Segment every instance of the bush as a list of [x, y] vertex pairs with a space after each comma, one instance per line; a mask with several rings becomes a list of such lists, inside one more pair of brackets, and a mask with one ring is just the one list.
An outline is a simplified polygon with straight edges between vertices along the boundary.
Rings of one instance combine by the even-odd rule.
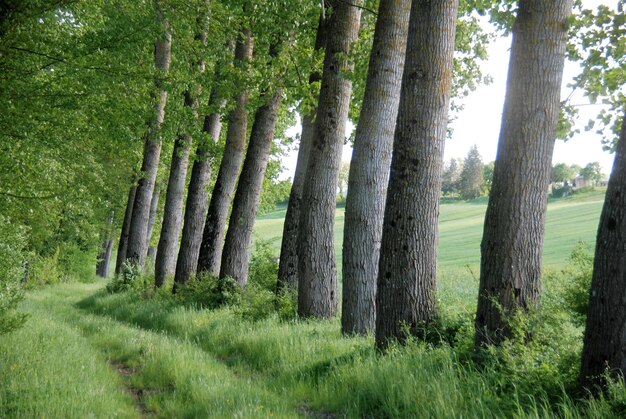
[[563, 296], [566, 306], [571, 312], [574, 318], [579, 325], [584, 325], [587, 313], [589, 301], [589, 295], [593, 271], [593, 255], [589, 247], [584, 242], [579, 242], [573, 251], [569, 259], [571, 264], [563, 271], [563, 276], [568, 280], [564, 285]]
[[184, 305], [191, 305], [199, 308], [214, 309], [225, 306], [231, 306], [239, 304], [241, 297], [241, 289], [233, 279], [228, 277], [221, 279], [207, 273], [202, 272], [198, 277], [193, 277], [184, 284], [177, 286], [175, 299]]
[[22, 326], [26, 319], [26, 315], [15, 311], [18, 303], [23, 297], [23, 288], [21, 283], [25, 273], [23, 250], [25, 246], [25, 239], [23, 230], [13, 225], [8, 218], [0, 216], [0, 335], [10, 332]]
[[59, 265], [59, 258], [60, 252], [59, 248], [57, 248], [50, 256], [45, 256], [32, 253], [29, 256], [27, 280], [27, 287], [32, 288], [60, 283], [62, 279], [62, 274]]
[[155, 281], [149, 281], [148, 277], [141, 274], [141, 270], [139, 266], [129, 261], [125, 261], [122, 267], [120, 274], [116, 276], [107, 284], [106, 288], [109, 293], [134, 292], [147, 292], [153, 285]]
[[76, 243], [70, 242], [61, 244], [58, 254], [58, 261], [59, 267], [63, 275], [64, 282], [77, 282], [90, 283], [95, 281], [95, 269], [97, 258], [97, 249], [86, 250], [82, 249]]

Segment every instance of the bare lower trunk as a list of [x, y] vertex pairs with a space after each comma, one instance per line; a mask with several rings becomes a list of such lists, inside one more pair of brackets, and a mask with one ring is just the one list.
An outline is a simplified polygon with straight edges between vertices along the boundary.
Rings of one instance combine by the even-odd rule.
[[192, 171], [191, 179], [189, 184], [181, 242], [179, 253], [176, 266], [175, 278], [175, 282], [180, 284], [184, 283], [189, 279], [191, 275], [195, 275], [205, 219], [208, 205], [208, 197], [207, 186], [210, 180], [211, 162], [206, 147], [198, 147]]
[[[165, 108], [168, 93], [160, 87], [160, 83], [156, 82], [159, 89], [154, 118], [148, 124], [148, 131], [145, 138], [144, 153], [141, 172], [142, 176], [138, 184], [132, 214], [127, 251], [125, 257], [143, 269], [148, 245], [146, 239], [148, 228], [150, 205], [154, 189], [161, 149], [161, 139], [159, 135], [159, 130], [164, 118]], [[155, 56], [156, 68], [165, 74], [169, 69], [171, 53], [171, 36], [165, 23], [166, 28], [164, 36], [156, 41]]]
[[189, 160], [189, 156], [192, 139], [189, 135], [185, 134], [177, 138], [174, 148], [172, 158], [162, 225], [160, 237], [157, 250], [157, 257], [155, 263], [155, 287], [161, 287], [168, 275], [173, 275], [175, 269], [178, 250], [179, 238], [182, 225], [182, 216], [184, 192]]
[[[297, 254], [299, 222], [303, 188], [306, 177], [306, 172], [312, 139], [315, 131], [314, 112], [302, 114], [302, 131], [293, 182], [291, 189], [284, 223], [279, 264], [277, 287], [277, 293], [286, 288], [296, 292], [298, 285], [298, 259]], [[325, 47], [327, 35], [327, 25], [324, 19], [320, 17], [314, 50], [320, 50]], [[309, 84], [320, 82], [322, 75], [316, 71], [309, 76]]]
[[[148, 249], [149, 249], [150, 242], [152, 235], [154, 224], [156, 217], [158, 207], [158, 203], [160, 198], [160, 194], [161, 188], [159, 183], [155, 183], [155, 185], [150, 206], [149, 218], [148, 225], [148, 229], [146, 235], [146, 241]], [[149, 253], [146, 251], [146, 255]]]
[[256, 113], [246, 156], [233, 204], [228, 230], [225, 241], [220, 273], [220, 277], [233, 277], [241, 287], [247, 285], [248, 270], [250, 259], [250, 247], [253, 228], [266, 169], [268, 161], [282, 97], [283, 88], [279, 88], [272, 97], [269, 103], [261, 106]]
[[368, 76], [362, 108], [356, 133], [348, 183], [348, 195], [346, 200], [343, 255], [342, 330], [344, 334], [366, 334], [374, 330], [376, 287], [384, 211], [391, 159], [394, 133], [399, 103], [401, 83], [405, 57], [410, 7], [410, 0], [382, 0], [380, 4], [368, 71]]
[[[215, 185], [212, 194], [203, 232], [198, 260], [197, 272], [206, 271], [214, 275], [219, 274], [227, 215], [243, 159], [246, 137], [248, 114], [246, 108], [249, 99], [247, 90], [242, 90], [235, 97], [236, 107], [230, 114], [228, 120], [228, 129], [224, 153]], [[235, 50], [235, 64], [245, 69], [252, 56], [253, 42], [249, 30], [244, 30], [243, 39], [237, 42]]]
[[108, 274], [113, 242], [112, 238], [112, 227], [114, 214], [112, 211], [108, 217], [106, 230], [104, 234], [105, 237], [101, 247], [101, 250], [97, 256], [96, 275], [101, 277], [106, 278]]
[[123, 262], [125, 261], [129, 234], [133, 208], [137, 185], [133, 183], [133, 184], [130, 188], [125, 212], [118, 248], [115, 270], [116, 275], [120, 273], [122, 268]]
[[351, 81], [342, 74], [343, 70], [352, 68], [349, 58], [350, 46], [357, 38], [360, 21], [360, 1], [355, 0], [355, 4], [348, 4], [342, 1], [330, 1], [333, 9], [329, 24], [329, 29], [314, 137], [311, 146], [306, 174], [307, 180], [303, 189], [300, 223], [298, 235], [298, 314], [304, 317], [331, 317], [335, 315], [338, 307], [337, 275], [334, 244], [334, 220], [336, 201], [336, 190], [352, 85]]
[[599, 225], [595, 253], [594, 266], [584, 340], [581, 374], [581, 386], [588, 387], [595, 385], [606, 385], [606, 376], [601, 376], [607, 372], [613, 377], [623, 377], [626, 372], [626, 354], [625, 347], [626, 325], [626, 110], [618, 142], [616, 154]]
[[507, 319], [518, 310], [525, 311], [537, 305], [540, 297], [544, 229], [547, 204], [547, 190], [550, 179], [552, 157], [560, 106], [559, 101], [567, 35], [567, 20], [572, 10], [572, 0], [521, 0], [514, 26], [506, 94], [498, 149], [481, 247], [481, 270], [478, 303], [475, 327], [477, 347], [491, 343], [497, 344], [511, 334]]
[[436, 315], [436, 290], [439, 201], [444, 148], [448, 119], [458, 1], [432, 2], [425, 0], [413, 0], [411, 9], [409, 33], [399, 110], [395, 132], [380, 255], [376, 304], [376, 344], [383, 348], [393, 339], [405, 340], [406, 333], [417, 334], [421, 326], [432, 321]]

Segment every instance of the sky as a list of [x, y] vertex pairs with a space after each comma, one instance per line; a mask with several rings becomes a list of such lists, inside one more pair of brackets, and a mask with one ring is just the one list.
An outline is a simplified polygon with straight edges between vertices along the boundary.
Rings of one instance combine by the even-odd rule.
[[[481, 64], [483, 73], [491, 75], [493, 82], [489, 85], [480, 86], [460, 103], [465, 106], [452, 123], [453, 135], [446, 140], [444, 160], [448, 161], [452, 158], [464, 158], [475, 143], [485, 163], [495, 160], [505, 93], [511, 36], [494, 39], [488, 49], [489, 59]], [[579, 116], [576, 126], [581, 132], [567, 141], [557, 140], [554, 151], [553, 164], [562, 163], [584, 165], [595, 161], [599, 161], [607, 177], [612, 167], [614, 155], [603, 150], [600, 136], [594, 132], [585, 132], [584, 127], [588, 121], [596, 116], [600, 109], [597, 105], [591, 105], [579, 90], [571, 96], [570, 104], [578, 105]], [[563, 100], [572, 94], [572, 88], [567, 86], [579, 72], [578, 64], [566, 61], [561, 96]], [[282, 161], [285, 168], [281, 178], [293, 178], [298, 149], [293, 149]], [[616, 1], [596, 0], [583, 0], [583, 7], [594, 9], [601, 3], [616, 8]], [[351, 146], [345, 145], [342, 160], [349, 162], [352, 152]], [[299, 125], [291, 130], [291, 135], [300, 130]]]

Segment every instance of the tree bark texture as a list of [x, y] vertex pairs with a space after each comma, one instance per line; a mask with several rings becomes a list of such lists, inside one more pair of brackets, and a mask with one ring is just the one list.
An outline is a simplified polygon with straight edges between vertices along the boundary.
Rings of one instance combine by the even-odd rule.
[[120, 273], [124, 262], [126, 259], [126, 254], [130, 229], [130, 225], [132, 216], [132, 212], [137, 186], [134, 182], [130, 188], [125, 212], [121, 232], [116, 260], [115, 273], [116, 275]]
[[298, 312], [300, 316], [325, 318], [335, 316], [338, 306], [337, 271], [334, 244], [334, 219], [336, 203], [336, 190], [352, 86], [351, 82], [340, 73], [353, 67], [348, 58], [351, 44], [356, 40], [359, 28], [361, 10], [359, 1], [350, 4], [337, 0], [331, 2], [333, 12], [330, 18], [323, 73], [314, 135], [311, 146], [303, 191], [298, 239]]
[[[153, 229], [159, 202], [161, 188], [159, 183], [155, 183], [155, 185], [151, 201], [149, 214], [148, 229], [146, 235], [146, 247], [149, 248], [150, 241], [152, 236]], [[148, 249], [146, 249], [146, 256], [148, 253]]]
[[161, 287], [168, 275], [173, 275], [176, 265], [176, 258], [178, 251], [179, 238], [182, 225], [182, 220], [183, 202], [185, 190], [185, 185], [189, 161], [189, 156], [192, 140], [191, 136], [187, 134], [183, 134], [177, 138], [175, 143], [172, 157], [167, 189], [166, 199], [160, 237], [157, 249], [157, 257], [155, 263], [155, 287]]
[[[302, 113], [302, 130], [294, 177], [290, 193], [283, 229], [280, 254], [277, 287], [277, 293], [284, 289], [297, 291], [298, 285], [298, 259], [297, 254], [299, 222], [303, 188], [305, 181], [311, 143], [315, 132], [315, 111]], [[324, 18], [320, 16], [314, 49], [318, 51], [325, 47], [327, 35], [327, 24]], [[319, 71], [313, 71], [309, 78], [309, 84], [320, 82], [322, 77]]]
[[[157, 95], [158, 99], [155, 105], [155, 116], [148, 124], [148, 131], [145, 139], [143, 160], [141, 170], [142, 176], [138, 183], [132, 214], [127, 251], [125, 257], [131, 260], [143, 269], [148, 245], [146, 238], [148, 227], [150, 205], [153, 193], [161, 151], [161, 139], [159, 135], [159, 130], [164, 118], [167, 94], [157, 80], [157, 87], [159, 91]], [[165, 74], [169, 70], [171, 55], [171, 35], [167, 24], [164, 23], [165, 31], [163, 36], [157, 40], [155, 48], [155, 58], [156, 68]]]
[[374, 330], [376, 287], [384, 211], [400, 92], [406, 49], [411, 0], [382, 0], [379, 8], [368, 72], [365, 94], [355, 138], [348, 182], [348, 195], [346, 200], [343, 251], [342, 333], [347, 334], [366, 334]]
[[497, 155], [481, 246], [481, 270], [477, 313], [475, 322], [476, 346], [499, 342], [510, 334], [507, 319], [517, 310], [526, 310], [539, 304], [544, 229], [547, 204], [547, 190], [550, 179], [552, 157], [560, 106], [559, 102], [567, 38], [567, 20], [572, 10], [572, 0], [521, 0], [514, 25], [506, 93]]
[[268, 162], [278, 115], [282, 99], [283, 89], [279, 87], [272, 96], [269, 102], [263, 105], [257, 110], [252, 128], [250, 140], [234, 199], [228, 228], [225, 240], [221, 265], [220, 277], [232, 277], [242, 288], [247, 284], [248, 272], [250, 260], [250, 248], [254, 223], [256, 215], [264, 177]]
[[[213, 275], [219, 275], [224, 239], [224, 234], [228, 212], [242, 164], [247, 134], [248, 113], [246, 109], [249, 99], [249, 95], [247, 89], [243, 89], [235, 95], [235, 108], [229, 115], [227, 137], [224, 152], [204, 225], [199, 255], [197, 259], [197, 272], [205, 271]], [[250, 31], [245, 29], [235, 48], [235, 65], [245, 69], [252, 57], [253, 41]]]
[[107, 228], [105, 232], [105, 238], [102, 244], [101, 249], [97, 257], [96, 275], [101, 277], [106, 278], [108, 274], [113, 242], [111, 238], [112, 234], [113, 215], [114, 216], [113, 212], [111, 212], [108, 218], [107, 223]]
[[583, 349], [581, 375], [581, 386], [590, 387], [595, 384], [604, 385], [602, 374], [608, 371], [611, 376], [623, 376], [626, 371], [626, 112], [625, 112], [613, 167], [600, 220], [597, 237], [593, 272]]
[[379, 267], [376, 303], [376, 344], [384, 348], [393, 339], [403, 341], [407, 337], [405, 333], [417, 334], [421, 326], [432, 321], [436, 315], [436, 289], [439, 201], [441, 186], [441, 173], [449, 109], [458, 1], [441, 1], [413, 0], [410, 13], [409, 34], [398, 115], [394, 138], [392, 159], [383, 228]]

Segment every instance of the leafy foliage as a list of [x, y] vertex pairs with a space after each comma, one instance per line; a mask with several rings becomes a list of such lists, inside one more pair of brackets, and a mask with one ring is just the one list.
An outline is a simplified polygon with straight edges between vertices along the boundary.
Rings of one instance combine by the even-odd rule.
[[0, 336], [18, 328], [25, 322], [26, 318], [24, 314], [16, 312], [16, 308], [18, 303], [23, 297], [22, 281], [25, 273], [23, 256], [22, 251], [25, 244], [25, 237], [23, 229], [18, 226], [13, 225], [6, 217], [0, 215]]

